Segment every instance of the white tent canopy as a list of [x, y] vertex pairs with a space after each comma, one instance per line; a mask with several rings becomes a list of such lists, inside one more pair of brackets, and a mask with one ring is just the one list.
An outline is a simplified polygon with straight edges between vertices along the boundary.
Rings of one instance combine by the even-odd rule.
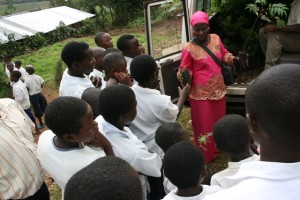
[[16, 39], [20, 39], [26, 35], [33, 35], [38, 32], [45, 33], [49, 32], [55, 29], [59, 26], [61, 20], [65, 25], [69, 25], [74, 24], [88, 18], [95, 16], [92, 14], [75, 9], [65, 6], [58, 7], [37, 11], [24, 13], [8, 16], [4, 16], [0, 18], [0, 43], [4, 43], [8, 41], [8, 40], [4, 33], [8, 34], [13, 33]]

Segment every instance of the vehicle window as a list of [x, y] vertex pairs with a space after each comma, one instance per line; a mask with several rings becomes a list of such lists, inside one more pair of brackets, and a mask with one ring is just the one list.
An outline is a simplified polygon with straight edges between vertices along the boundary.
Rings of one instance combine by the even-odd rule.
[[150, 15], [150, 25], [151, 23], [150, 32], [150, 39], [152, 43], [150, 48], [151, 54], [154, 58], [160, 58], [175, 52], [181, 51], [183, 45], [186, 41], [186, 37], [185, 28], [183, 17], [183, 7], [181, 1], [177, 1], [171, 2], [164, 1], [163, 3], [153, 3], [150, 7], [149, 13]]

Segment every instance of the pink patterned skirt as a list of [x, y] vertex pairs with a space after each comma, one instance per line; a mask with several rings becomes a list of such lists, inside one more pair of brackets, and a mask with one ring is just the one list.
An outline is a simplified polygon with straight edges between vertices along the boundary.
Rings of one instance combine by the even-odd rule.
[[215, 123], [226, 114], [226, 104], [225, 97], [221, 98], [223, 99], [217, 100], [196, 100], [190, 99], [191, 112], [193, 131], [194, 129], [194, 141], [196, 145], [202, 152], [205, 157], [206, 164], [212, 161], [217, 157], [218, 151], [216, 147], [215, 142], [212, 136], [212, 129]]

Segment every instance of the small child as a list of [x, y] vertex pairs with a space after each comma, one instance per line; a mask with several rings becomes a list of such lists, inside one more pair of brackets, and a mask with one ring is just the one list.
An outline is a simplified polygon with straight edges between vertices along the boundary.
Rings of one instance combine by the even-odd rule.
[[16, 61], [15, 62], [15, 70], [17, 70], [21, 72], [22, 76], [21, 75], [21, 79], [24, 83], [26, 76], [27, 78], [28, 73], [26, 71], [22, 66], [22, 62], [18, 60]]
[[67, 182], [76, 172], [85, 167], [97, 159], [106, 155], [112, 155], [113, 153], [111, 145], [108, 141], [98, 130], [98, 124], [93, 119], [93, 113], [91, 107], [84, 101], [78, 98], [72, 97], [59, 97], [51, 102], [48, 106], [45, 112], [45, 123], [50, 130], [43, 132], [39, 139], [38, 144], [37, 151], [41, 164], [46, 171], [55, 181], [63, 191]]
[[142, 141], [143, 141], [150, 151], [157, 153], [162, 157], [163, 156], [163, 152], [158, 146], [155, 142], [155, 133], [159, 126], [164, 123], [171, 123], [175, 122], [177, 117], [182, 109], [185, 100], [188, 96], [190, 91], [190, 87], [188, 84], [182, 89], [178, 88], [179, 90], [179, 100], [177, 105], [173, 104], [169, 96], [162, 95], [158, 89], [159, 87], [158, 73], [159, 73], [157, 65], [155, 61], [152, 56], [146, 55], [139, 55], [133, 59], [130, 66], [133, 78], [139, 83], [134, 85], [133, 84], [132, 89], [136, 95], [137, 103], [137, 115], [135, 119], [130, 124], [130, 128], [133, 133]]
[[141, 54], [140, 46], [139, 42], [136, 37], [130, 34], [125, 34], [121, 36], [120, 37], [117, 41], [117, 48], [122, 52], [127, 63], [127, 69], [130, 75], [130, 64], [133, 59], [134, 58], [139, 55]]
[[[173, 145], [181, 141], [190, 141], [188, 130], [181, 125], [177, 123], [165, 123], [160, 126], [157, 130], [155, 134], [155, 140], [159, 147], [165, 152]], [[169, 180], [169, 179], [164, 176], [164, 179], [163, 184], [165, 193], [167, 194], [176, 188]]]
[[44, 127], [46, 127], [45, 126], [42, 119], [43, 113], [45, 112], [47, 105], [47, 101], [45, 97], [42, 92], [42, 89], [44, 81], [40, 76], [35, 74], [35, 70], [33, 66], [31, 65], [27, 65], [26, 67], [26, 71], [28, 74], [26, 78], [25, 79], [25, 85], [28, 89], [29, 93], [30, 101], [33, 107], [35, 117], [37, 117], [39, 121], [39, 125], [38, 128], [40, 129]]
[[13, 94], [12, 98], [16, 100], [22, 108], [32, 121], [35, 125], [36, 133], [39, 133], [35, 118], [32, 113], [30, 109], [30, 104], [29, 95], [27, 89], [25, 85], [20, 79], [22, 75], [20, 71], [12, 71], [10, 75], [10, 80], [12, 83]]
[[132, 83], [128, 75], [128, 73], [126, 67], [126, 61], [123, 56], [120, 53], [115, 52], [109, 53], [103, 57], [103, 68], [105, 72], [105, 74], [104, 81], [107, 83], [103, 83], [107, 86], [115, 85], [116, 84], [121, 83], [130, 86], [132, 86]]
[[186, 141], [182, 141], [175, 144], [168, 149], [164, 157], [163, 162], [163, 168], [165, 176], [178, 188], [172, 191], [163, 198], [163, 200], [171, 200], [175, 199], [178, 200], [182, 199], [197, 200], [202, 200], [206, 195], [211, 194], [220, 190], [221, 188], [217, 186], [209, 186], [200, 184], [204, 179], [206, 174], [204, 157], [199, 149], [195, 145], [191, 143]]
[[91, 81], [89, 78], [85, 77], [85, 73], [86, 74], [92, 73], [95, 60], [93, 57], [92, 51], [87, 43], [81, 42], [70, 42], [65, 45], [61, 53], [61, 57], [62, 59], [68, 67], [64, 73], [60, 85], [59, 92], [59, 96], [72, 96], [80, 98], [85, 89], [92, 87], [100, 87], [101, 83], [100, 79], [96, 77]]
[[129, 163], [139, 174], [145, 197], [146, 197], [147, 180], [145, 176], [161, 177], [161, 158], [155, 153], [151, 153], [145, 145], [134, 135], [132, 133], [129, 128], [125, 126], [135, 118], [136, 114], [136, 104], [137, 104], [134, 93], [130, 87], [120, 84], [107, 87], [100, 93], [99, 98], [98, 107], [100, 114], [96, 119], [99, 125], [99, 129], [107, 138], [112, 144], [115, 154]]
[[226, 177], [234, 175], [238, 172], [241, 165], [243, 163], [259, 160], [259, 156], [250, 154], [249, 148], [251, 144], [252, 139], [250, 134], [248, 128], [247, 122], [245, 118], [239, 115], [231, 114], [232, 115], [227, 115], [222, 118], [214, 125], [213, 130], [213, 136], [215, 140], [218, 149], [227, 153], [228, 153], [230, 160], [228, 163], [228, 168], [220, 172], [213, 175], [211, 179], [211, 185], [218, 185], [224, 189], [232, 186], [240, 182]]
[[98, 47], [101, 47], [105, 49], [112, 48], [113, 48], [113, 45], [112, 38], [108, 33], [104, 32], [99, 32], [95, 35], [94, 39], [95, 43]]
[[143, 200], [143, 193], [142, 189], [137, 172], [125, 161], [117, 157], [110, 156], [106, 156], [98, 159], [83, 169], [77, 172], [68, 182], [66, 186], [65, 193], [65, 200], [77, 200], [90, 199], [113, 200]]

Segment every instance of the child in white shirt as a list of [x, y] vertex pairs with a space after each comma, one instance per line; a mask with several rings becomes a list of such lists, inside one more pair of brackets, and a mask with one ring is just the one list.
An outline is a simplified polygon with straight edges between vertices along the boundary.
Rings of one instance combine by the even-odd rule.
[[213, 130], [213, 136], [216, 143], [218, 149], [227, 153], [228, 153], [230, 160], [228, 163], [228, 168], [213, 175], [211, 179], [211, 185], [218, 185], [224, 189], [229, 188], [239, 183], [239, 180], [235, 179], [227, 178], [234, 175], [239, 171], [241, 164], [245, 163], [259, 160], [259, 155], [250, 155], [250, 146], [252, 139], [250, 134], [248, 128], [247, 122], [245, 118], [239, 115], [231, 114], [232, 115], [227, 115], [222, 118], [214, 125]]
[[202, 200], [206, 195], [214, 193], [222, 189], [217, 186], [209, 186], [200, 184], [204, 179], [206, 174], [205, 167], [205, 162], [202, 153], [195, 145], [190, 142], [186, 141], [182, 141], [175, 144], [168, 149], [165, 154], [163, 161], [163, 168], [165, 176], [178, 188], [172, 191], [163, 198], [163, 200]]
[[99, 130], [105, 135], [112, 145], [115, 155], [127, 161], [134, 169], [140, 173], [140, 178], [145, 197], [147, 194], [147, 180], [145, 176], [161, 177], [161, 166], [162, 162], [159, 156], [155, 153], [151, 153], [145, 145], [134, 135], [132, 133], [125, 125], [133, 120], [136, 115], [136, 101], [134, 93], [128, 86], [120, 84], [121, 85], [114, 85], [106, 88], [99, 94], [98, 108], [101, 115], [95, 119], [99, 125]]

